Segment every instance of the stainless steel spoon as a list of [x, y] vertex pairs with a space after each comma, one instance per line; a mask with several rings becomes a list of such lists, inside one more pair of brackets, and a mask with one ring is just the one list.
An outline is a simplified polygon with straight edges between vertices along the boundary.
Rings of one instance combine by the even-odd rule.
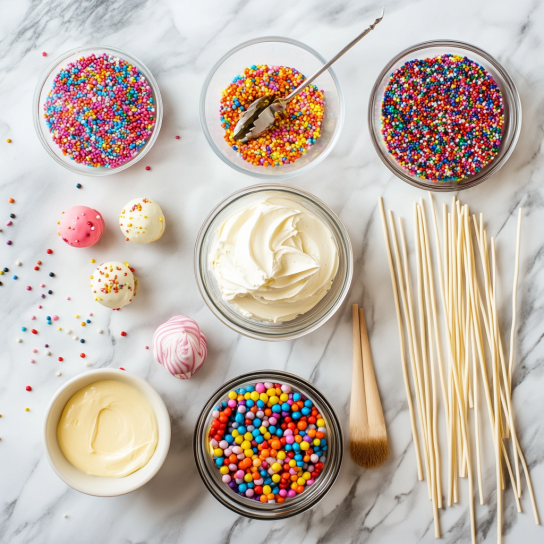
[[284, 112], [289, 102], [307, 86], [311, 83], [325, 71], [337, 60], [372, 30], [384, 17], [385, 8], [382, 8], [382, 14], [373, 23], [309, 78], [305, 79], [302, 83], [285, 98], [276, 98], [272, 95], [259, 98], [253, 102], [239, 120], [235, 127], [233, 134], [234, 139], [245, 143], [250, 139], [257, 137], [269, 128], [274, 122], [276, 113]]

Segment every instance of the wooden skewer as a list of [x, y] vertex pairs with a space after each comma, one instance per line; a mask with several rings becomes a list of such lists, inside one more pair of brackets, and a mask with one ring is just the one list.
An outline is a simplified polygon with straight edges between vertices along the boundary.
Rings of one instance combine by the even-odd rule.
[[429, 433], [429, 437], [431, 464], [431, 469], [433, 497], [433, 511], [435, 522], [435, 537], [440, 538], [440, 529], [437, 509], [441, 507], [441, 494], [442, 496], [438, 439], [437, 420], [437, 411], [436, 382], [434, 370], [434, 350], [431, 319], [432, 319], [429, 279], [429, 264], [427, 260], [428, 253], [427, 249], [428, 240], [425, 236], [421, 207], [417, 205], [419, 244], [423, 244], [420, 251], [423, 260], [422, 265], [422, 271], [424, 291], [425, 308], [424, 317], [424, 326], [428, 330], [429, 356], [428, 360], [429, 364], [431, 384], [427, 386], [428, 405]]
[[391, 251], [387, 226], [383, 204], [383, 198], [379, 199], [380, 210], [387, 254], [394, 297], [397, 318], [403, 375], [406, 393], [408, 402], [411, 426], [415, 452], [418, 475], [419, 480], [423, 480], [423, 474], [419, 446], [419, 442], [418, 438], [411, 392], [409, 382], [404, 344], [404, 338], [398, 296], [397, 286]]
[[[425, 452], [425, 464], [427, 479], [429, 498], [431, 497], [430, 467], [429, 452], [429, 446], [427, 438], [427, 426], [425, 404], [425, 399], [423, 395], [418, 395], [419, 391], [417, 385], [418, 375], [415, 366], [415, 359], [413, 356], [413, 339], [411, 338], [409, 326], [408, 331], [410, 351], [412, 356], [410, 358], [416, 391], [416, 397], [418, 405], [420, 422], [422, 433]], [[409, 323], [409, 313], [407, 307], [407, 301], [404, 287], [405, 281], [400, 256], [395, 224], [392, 212], [389, 210], [389, 220], [391, 231], [392, 246], [394, 252], [395, 260], [397, 267], [399, 291], [400, 293], [405, 320]]]
[[519, 273], [520, 238], [521, 236], [522, 208], [519, 208], [518, 217], [518, 221], [516, 241], [516, 248], [513, 285], [512, 296], [512, 319], [510, 339], [509, 373], [509, 392], [511, 396], [511, 386], [513, 369], [514, 347], [514, 343], [516, 327], [517, 309], [517, 289]]
[[[496, 454], [496, 469], [497, 487], [496, 491], [497, 501], [497, 544], [502, 543], [502, 518], [503, 514], [502, 503], [501, 457], [501, 451], [498, 443], [503, 441], [500, 429], [500, 425], [499, 384], [499, 379], [496, 348], [495, 344], [492, 355], [493, 379], [494, 402], [495, 418], [495, 432]], [[496, 291], [495, 288], [495, 260], [493, 257], [493, 290], [492, 297], [495, 298]], [[494, 257], [494, 239], [492, 236], [491, 241], [493, 255]]]

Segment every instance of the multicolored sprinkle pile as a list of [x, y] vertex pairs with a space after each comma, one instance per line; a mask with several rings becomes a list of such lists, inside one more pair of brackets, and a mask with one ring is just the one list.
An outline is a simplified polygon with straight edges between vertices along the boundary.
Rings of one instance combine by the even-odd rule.
[[382, 133], [389, 152], [401, 166], [414, 175], [433, 181], [460, 181], [477, 173], [496, 156], [500, 144], [504, 122], [504, 109], [501, 91], [492, 76], [480, 65], [466, 57], [449, 54], [421, 60], [416, 59], [406, 63], [393, 73], [386, 88], [382, 106]]
[[55, 143], [61, 148], [62, 152], [76, 162], [92, 167], [116, 168], [134, 157], [145, 144], [152, 133], [156, 117], [154, 101], [151, 88], [139, 69], [122, 59], [104, 54], [96, 56], [92, 54], [69, 64], [56, 75], [52, 88], [44, 105], [44, 116]]
[[315, 482], [323, 469], [327, 452], [326, 424], [313, 402], [300, 393], [291, 390], [290, 385], [277, 383], [256, 383], [230, 392], [227, 399], [214, 409], [209, 438], [212, 456], [222, 476], [222, 481], [239, 495], [265, 503], [280, 503], [303, 492]]
[[304, 81], [305, 76], [293, 68], [280, 66], [254, 65], [245, 69], [241, 75], [236, 76], [232, 82], [222, 93], [220, 109], [221, 125], [225, 130], [224, 138], [228, 145], [242, 158], [255, 166], [274, 167], [294, 162], [310, 149], [316, 142], [320, 135], [324, 112], [324, 91], [319, 90], [315, 85], [309, 85], [288, 104], [285, 112], [276, 115], [276, 121], [272, 127], [260, 136], [244, 144], [233, 138], [233, 131], [239, 119], [255, 99], [265, 96], [285, 97]]

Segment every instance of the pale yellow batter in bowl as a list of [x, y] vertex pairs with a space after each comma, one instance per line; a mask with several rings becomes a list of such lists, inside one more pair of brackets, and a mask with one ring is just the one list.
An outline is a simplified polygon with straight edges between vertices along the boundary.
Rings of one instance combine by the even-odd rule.
[[153, 409], [142, 393], [133, 387], [117, 380], [100, 380], [85, 386], [72, 396], [64, 408], [57, 430], [57, 437], [61, 451], [70, 463], [86, 474], [95, 476], [121, 478], [129, 475], [146, 465], [156, 449], [158, 438], [157, 420]]
[[[57, 475], [68, 485], [80, 492], [96, 496], [119, 496], [133, 491], [141, 487], [155, 476], [165, 461], [170, 446], [171, 432], [170, 418], [163, 400], [154, 388], [144, 379], [130, 372], [116, 369], [98, 369], [85, 372], [67, 381], [53, 396], [45, 412], [43, 428], [43, 441], [46, 458]], [[82, 444], [73, 449], [59, 434], [59, 428], [68, 423], [72, 431], [72, 438], [82, 438]], [[127, 414], [127, 408], [137, 399], [135, 414]], [[105, 470], [109, 474], [94, 475], [87, 472]], [[77, 450], [79, 461], [67, 459]], [[85, 468], [82, 459], [87, 463], [90, 459], [92, 468]], [[86, 394], [88, 402], [80, 402]], [[68, 430], [64, 428], [60, 434]]]

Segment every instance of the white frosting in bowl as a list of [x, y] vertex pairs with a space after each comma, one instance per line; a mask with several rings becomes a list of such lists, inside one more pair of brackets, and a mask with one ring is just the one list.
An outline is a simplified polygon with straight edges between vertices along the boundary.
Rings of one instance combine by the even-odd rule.
[[313, 308], [329, 291], [338, 269], [338, 250], [332, 233], [327, 225], [302, 205], [288, 198], [270, 197], [247, 204], [230, 215], [218, 229], [209, 256], [209, 266], [217, 281], [223, 297], [245, 316], [261, 321], [278, 322], [289, 321]]

